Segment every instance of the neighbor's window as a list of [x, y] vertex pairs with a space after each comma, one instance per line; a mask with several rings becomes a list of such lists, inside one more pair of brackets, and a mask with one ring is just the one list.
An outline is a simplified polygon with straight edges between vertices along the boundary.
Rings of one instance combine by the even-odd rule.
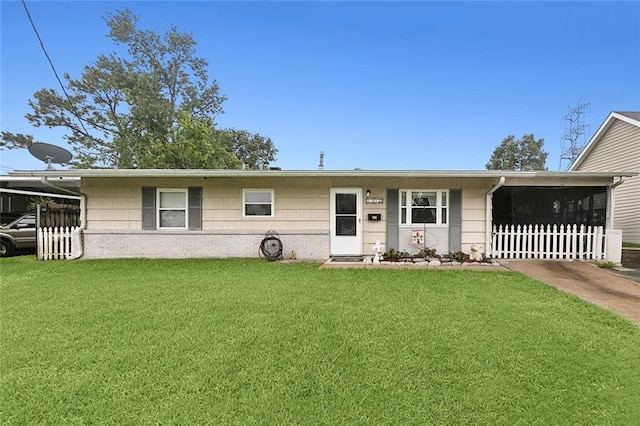
[[158, 189], [158, 220], [159, 228], [187, 228], [187, 189]]
[[400, 224], [412, 225], [420, 224], [446, 225], [448, 216], [448, 190], [400, 190]]
[[243, 217], [273, 217], [273, 190], [243, 190]]

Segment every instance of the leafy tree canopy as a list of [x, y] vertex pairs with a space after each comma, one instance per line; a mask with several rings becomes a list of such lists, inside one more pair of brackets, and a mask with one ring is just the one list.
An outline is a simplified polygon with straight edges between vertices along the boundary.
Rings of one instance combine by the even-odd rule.
[[[162, 35], [136, 28], [139, 17], [126, 9], [107, 16], [105, 20], [109, 29], [109, 36], [116, 44], [126, 48], [127, 55], [112, 54], [99, 56], [93, 64], [85, 67], [79, 80], [64, 74], [65, 88], [63, 95], [52, 89], [42, 89], [36, 92], [29, 104], [33, 111], [25, 116], [33, 126], [59, 127], [68, 130], [65, 138], [75, 151], [74, 166], [79, 167], [161, 168], [239, 168], [243, 162], [249, 168], [267, 167], [274, 160], [277, 151], [270, 138], [233, 129], [216, 129], [215, 116], [223, 112], [222, 105], [226, 98], [219, 93], [219, 88], [215, 80], [210, 81], [207, 72], [208, 62], [195, 54], [196, 42], [190, 34], [180, 32], [173, 26]], [[2, 131], [2, 144], [10, 149], [27, 147], [34, 142], [33, 136]]]
[[547, 152], [543, 150], [544, 139], [535, 139], [533, 134], [526, 134], [520, 139], [516, 139], [514, 135], [510, 135], [505, 138], [500, 145], [496, 147], [489, 161], [486, 165], [486, 169], [491, 170], [505, 170], [524, 171], [547, 170], [546, 166]]

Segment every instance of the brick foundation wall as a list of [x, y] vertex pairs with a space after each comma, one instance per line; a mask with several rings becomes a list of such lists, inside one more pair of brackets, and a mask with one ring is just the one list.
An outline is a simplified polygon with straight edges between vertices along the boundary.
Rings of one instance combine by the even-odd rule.
[[640, 248], [623, 248], [622, 251], [622, 262], [621, 262], [624, 267], [633, 268], [640, 268]]
[[[259, 246], [265, 235], [252, 232], [240, 233], [227, 233], [200, 231], [186, 233], [153, 231], [95, 231], [84, 230], [84, 259], [107, 258], [133, 258], [137, 257], [154, 258], [259, 258]], [[330, 252], [330, 237], [328, 232], [320, 231], [294, 231], [278, 234], [283, 246], [283, 258], [288, 260], [293, 250], [299, 260], [327, 260]]]

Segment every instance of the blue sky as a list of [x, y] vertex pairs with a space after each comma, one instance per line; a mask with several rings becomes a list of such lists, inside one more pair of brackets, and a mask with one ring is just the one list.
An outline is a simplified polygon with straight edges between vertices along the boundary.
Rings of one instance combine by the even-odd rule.
[[[59, 2], [27, 1], [27, 5], [58, 72], [80, 77], [83, 67], [115, 49], [102, 17], [126, 6], [140, 16], [139, 27], [161, 33], [172, 24], [198, 40], [197, 54], [208, 60], [210, 73], [228, 99], [217, 121], [220, 127], [234, 127], [271, 137], [279, 152], [275, 165], [288, 170], [317, 169], [319, 151], [324, 151], [326, 169], [439, 170], [483, 169], [492, 152], [505, 136], [529, 133], [545, 140], [549, 170], [558, 170], [563, 131], [563, 115], [581, 101], [591, 105], [584, 118], [591, 136], [611, 111], [640, 111], [640, 2], [167, 2], [147, 1], [123, 2]], [[33, 93], [42, 88], [59, 88], [20, 2], [1, 1], [1, 130], [35, 135], [36, 140], [65, 146], [63, 131], [31, 127], [24, 117]], [[2, 151], [0, 172], [44, 168], [43, 164], [22, 150]]]

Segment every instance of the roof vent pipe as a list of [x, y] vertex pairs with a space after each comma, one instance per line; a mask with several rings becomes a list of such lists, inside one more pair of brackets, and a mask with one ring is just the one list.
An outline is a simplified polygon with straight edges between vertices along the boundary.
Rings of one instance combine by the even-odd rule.
[[319, 159], [320, 157], [319, 164], [319, 170], [324, 170], [324, 153], [325, 152], [321, 151], [320, 152]]

